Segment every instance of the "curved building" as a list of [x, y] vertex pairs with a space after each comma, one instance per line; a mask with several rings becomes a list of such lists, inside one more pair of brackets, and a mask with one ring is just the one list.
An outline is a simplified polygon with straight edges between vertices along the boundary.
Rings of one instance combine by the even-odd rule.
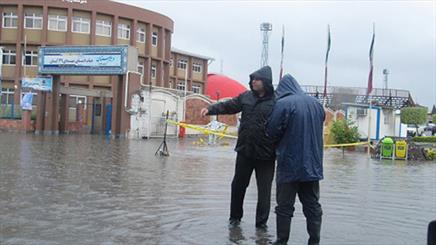
[[[21, 87], [21, 78], [26, 77], [37, 77], [38, 50], [40, 46], [67, 45], [130, 45], [138, 48], [138, 72], [143, 74], [143, 84], [151, 84], [155, 86], [183, 89], [200, 93], [204, 92], [207, 71], [208, 57], [194, 56], [187, 52], [171, 52], [171, 38], [175, 22], [168, 17], [158, 13], [144, 9], [108, 0], [0, 0], [0, 47], [3, 57], [0, 64], [1, 94], [1, 105], [4, 107], [12, 104], [19, 105], [20, 97], [24, 91]], [[114, 76], [60, 76], [61, 87], [73, 88], [69, 91], [80, 91], [84, 89], [94, 91], [110, 91], [118, 78]], [[90, 125], [92, 120], [91, 111], [85, 107], [96, 104], [104, 104], [99, 97], [92, 97], [87, 94], [69, 94], [68, 98], [69, 108], [74, 108], [79, 104], [85, 104], [83, 120], [85, 125]], [[185, 73], [189, 74], [187, 88], [178, 86], [181, 80], [185, 80]], [[76, 114], [71, 112], [70, 120]], [[32, 100], [36, 104], [37, 98]]]
[[[0, 44], [3, 48], [2, 87], [7, 88], [9, 93], [14, 89], [20, 89], [20, 83], [21, 77], [32, 77], [37, 75], [37, 58], [38, 46], [63, 45], [107, 45], [126, 44], [138, 47], [138, 59], [139, 69], [144, 71], [144, 80], [153, 79], [153, 84], [164, 87], [164, 81], [169, 81], [169, 69], [171, 53], [171, 36], [174, 24], [171, 19], [163, 15], [147, 10], [107, 0], [2, 0], [0, 4], [1, 19]], [[66, 86], [78, 86], [88, 88], [95, 88], [108, 89], [112, 86], [110, 77], [64, 76], [60, 82]], [[152, 79], [151, 75], [152, 69], [154, 74]]]

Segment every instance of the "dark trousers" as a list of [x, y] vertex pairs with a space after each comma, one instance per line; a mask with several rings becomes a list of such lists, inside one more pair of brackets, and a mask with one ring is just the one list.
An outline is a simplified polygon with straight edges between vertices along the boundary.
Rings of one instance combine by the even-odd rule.
[[303, 207], [303, 212], [306, 218], [307, 227], [307, 231], [310, 237], [308, 243], [309, 244], [319, 244], [320, 240], [322, 209], [319, 200], [319, 181], [314, 181], [312, 182], [297, 182], [277, 184], [277, 205], [275, 209], [277, 220], [277, 244], [287, 244], [289, 237], [291, 220], [295, 209], [294, 206], [295, 200], [297, 193]]
[[243, 203], [247, 187], [248, 187], [253, 170], [255, 170], [258, 194], [258, 199], [256, 213], [256, 226], [266, 224], [269, 215], [270, 209], [271, 188], [274, 175], [275, 164], [275, 160], [265, 160], [251, 159], [243, 155], [238, 153], [236, 161], [235, 172], [231, 187], [231, 206], [230, 219], [236, 219], [240, 220], [243, 216]]

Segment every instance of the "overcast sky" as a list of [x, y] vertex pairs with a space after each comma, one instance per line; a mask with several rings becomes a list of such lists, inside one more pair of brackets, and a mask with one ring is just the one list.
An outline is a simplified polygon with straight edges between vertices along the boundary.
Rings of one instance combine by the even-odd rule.
[[436, 102], [436, 1], [259, 1], [178, 1], [116, 0], [158, 12], [171, 18], [175, 22], [172, 43], [173, 47], [212, 57], [216, 60], [209, 67], [210, 72], [221, 73], [221, 59], [224, 74], [246, 84], [248, 83], [248, 74], [259, 68], [262, 48], [262, 37], [259, 26], [263, 22], [270, 22], [274, 28], [270, 35], [269, 64], [273, 71], [276, 84], [279, 73], [282, 26], [285, 25], [285, 50], [284, 67], [285, 73], [291, 73], [301, 84], [312, 85], [323, 85], [324, 60], [327, 43], [327, 24], [331, 25], [332, 43], [329, 62], [329, 85], [338, 86], [366, 87], [369, 67], [368, 54], [371, 39], [373, 22], [375, 23], [376, 35], [374, 55], [374, 87], [383, 87], [383, 68], [390, 70], [388, 87], [409, 90], [417, 103], [431, 107]]

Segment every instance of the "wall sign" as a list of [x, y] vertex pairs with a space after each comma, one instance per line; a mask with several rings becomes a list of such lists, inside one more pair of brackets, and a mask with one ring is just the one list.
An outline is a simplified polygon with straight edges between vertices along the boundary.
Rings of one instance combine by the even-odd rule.
[[50, 91], [52, 90], [53, 78], [51, 77], [37, 77], [35, 78], [23, 78], [22, 81], [22, 87], [25, 88], [30, 88], [41, 91]]
[[125, 74], [127, 71], [127, 63], [128, 45], [122, 45], [120, 46], [59, 46], [41, 47], [39, 53], [39, 65], [38, 70], [40, 74], [73, 74], [82, 75], [97, 74], [106, 75]]

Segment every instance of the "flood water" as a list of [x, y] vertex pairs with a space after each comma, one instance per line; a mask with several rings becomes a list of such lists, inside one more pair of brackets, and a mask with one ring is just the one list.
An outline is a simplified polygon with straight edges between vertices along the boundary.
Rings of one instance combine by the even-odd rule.
[[[232, 142], [227, 146], [196, 146], [188, 139], [183, 141], [169, 140], [170, 157], [165, 158], [155, 157], [154, 153], [162, 140], [116, 140], [95, 136], [74, 135], [70, 136], [40, 136], [6, 133], [0, 133], [0, 244], [190, 244], [267, 244], [275, 240], [275, 215], [272, 207], [268, 231], [255, 231], [256, 186], [253, 178], [247, 193], [244, 206], [244, 217], [240, 227], [229, 229], [227, 221], [229, 213], [230, 185], [233, 176], [235, 155]], [[365, 154], [353, 152], [344, 154], [337, 150], [326, 150], [324, 163], [325, 179], [321, 183], [321, 202], [324, 213], [321, 240], [322, 244], [340, 245], [363, 244], [398, 244], [425, 245], [428, 222], [436, 218], [436, 162], [377, 161], [368, 159]], [[301, 205], [297, 202], [291, 230], [290, 244], [305, 244], [307, 239]], [[275, 186], [272, 201], [275, 207]]]

